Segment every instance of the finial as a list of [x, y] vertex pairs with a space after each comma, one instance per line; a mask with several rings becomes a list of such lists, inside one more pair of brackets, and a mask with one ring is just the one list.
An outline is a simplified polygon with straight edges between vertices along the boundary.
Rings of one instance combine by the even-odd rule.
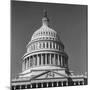
[[47, 17], [47, 10], [45, 8], [43, 12], [44, 12], [44, 15], [42, 16]]
[[47, 14], [47, 10], [45, 9], [42, 11], [44, 12], [42, 20], [42, 24], [48, 26], [49, 18], [48, 20]]

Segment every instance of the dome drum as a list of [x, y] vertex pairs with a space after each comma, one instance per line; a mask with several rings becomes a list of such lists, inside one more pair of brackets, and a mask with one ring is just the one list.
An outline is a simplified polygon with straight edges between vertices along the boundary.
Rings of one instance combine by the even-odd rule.
[[27, 53], [28, 53], [40, 50], [55, 50], [58, 51], [56, 50], [60, 51], [58, 50], [63, 51], [64, 51], [64, 45], [61, 43], [53, 41], [46, 41], [42, 40], [44, 41], [40, 41], [34, 42], [32, 43], [27, 46]]
[[41, 66], [49, 66], [47, 65], [52, 66], [57, 66], [63, 68], [69, 67], [68, 66], [68, 58], [65, 54], [61, 54], [49, 53], [42, 53], [40, 54], [36, 54], [29, 56], [23, 58], [23, 64], [24, 62], [23, 66], [24, 64], [23, 69], [23, 71], [34, 67]]

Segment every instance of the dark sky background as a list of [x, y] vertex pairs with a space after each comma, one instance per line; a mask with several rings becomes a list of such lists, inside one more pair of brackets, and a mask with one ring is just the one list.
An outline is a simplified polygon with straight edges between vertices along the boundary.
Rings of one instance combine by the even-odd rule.
[[26, 51], [26, 46], [30, 40], [32, 35], [42, 24], [41, 20], [43, 16], [43, 9], [47, 9], [49, 20], [50, 18], [50, 22], [49, 24], [51, 28], [55, 30], [60, 34], [60, 38], [65, 46], [65, 50], [69, 57], [69, 66], [70, 70], [74, 71], [75, 74], [79, 74], [87, 72], [87, 39], [87, 6], [79, 5], [55, 4], [46, 3], [42, 3], [18, 1], [12, 1], [11, 6], [11, 78], [14, 78], [17, 74], [21, 72], [21, 65], [22, 61], [21, 57], [23, 56]]

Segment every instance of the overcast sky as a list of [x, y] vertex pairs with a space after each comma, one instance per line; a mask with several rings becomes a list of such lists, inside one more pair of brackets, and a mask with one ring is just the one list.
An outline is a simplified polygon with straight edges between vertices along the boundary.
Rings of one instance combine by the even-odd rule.
[[79, 5], [56, 4], [38, 3], [19, 1], [12, 1], [11, 5], [11, 78], [14, 78], [17, 74], [21, 72], [21, 65], [22, 61], [21, 58], [26, 52], [26, 46], [30, 40], [32, 35], [37, 29], [41, 27], [42, 23], [41, 21], [43, 14], [43, 9], [47, 9], [48, 15], [48, 16], [50, 20], [49, 26], [60, 34], [60, 38], [65, 46], [65, 52], [68, 54], [69, 58], [69, 66], [70, 70], [74, 71], [75, 74], [78, 74], [87, 72], [87, 43], [86, 45], [87, 41], [87, 6]]

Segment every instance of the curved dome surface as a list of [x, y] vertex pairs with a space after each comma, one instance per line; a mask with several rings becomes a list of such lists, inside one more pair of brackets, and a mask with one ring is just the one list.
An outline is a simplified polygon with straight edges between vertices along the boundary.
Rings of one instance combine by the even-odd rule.
[[40, 29], [39, 29], [35, 32], [34, 33], [32, 36], [31, 41], [36, 40], [43, 37], [50, 37], [56, 40], [60, 39], [59, 38], [59, 35], [58, 37], [57, 32], [46, 25], [42, 25]]

